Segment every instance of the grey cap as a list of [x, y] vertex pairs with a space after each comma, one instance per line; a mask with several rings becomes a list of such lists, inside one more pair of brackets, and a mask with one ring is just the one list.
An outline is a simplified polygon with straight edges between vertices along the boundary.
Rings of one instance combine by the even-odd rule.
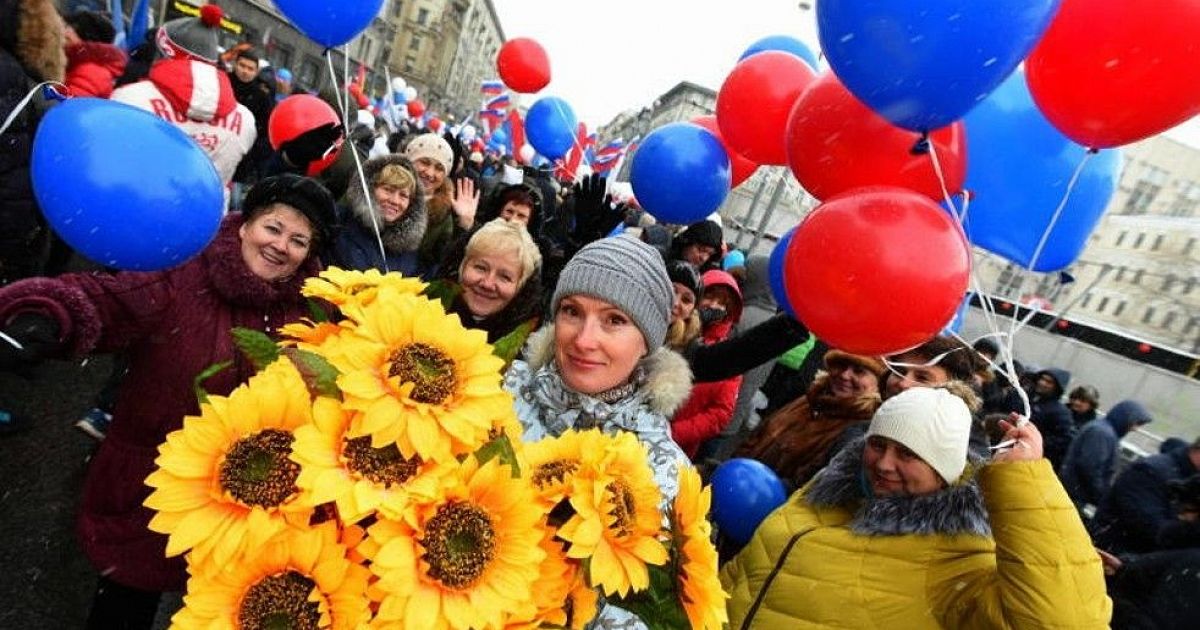
[[552, 301], [552, 309], [556, 312], [562, 298], [573, 295], [584, 295], [608, 302], [618, 307], [632, 319], [643, 335], [649, 352], [654, 352], [663, 344], [668, 327], [673, 299], [673, 289], [662, 258], [654, 248], [631, 236], [621, 235], [592, 242], [577, 252], [568, 262], [560, 274]]
[[156, 43], [164, 57], [171, 58], [190, 56], [214, 64], [218, 62], [221, 52], [218, 32], [223, 14], [217, 5], [206, 5], [201, 8], [199, 17], [181, 17], [165, 23], [158, 30]]

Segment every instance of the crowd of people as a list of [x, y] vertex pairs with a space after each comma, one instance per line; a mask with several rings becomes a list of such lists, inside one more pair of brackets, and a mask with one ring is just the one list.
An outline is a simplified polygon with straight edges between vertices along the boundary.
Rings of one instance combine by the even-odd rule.
[[[0, 0], [0, 111], [16, 108], [11, 95], [44, 80], [65, 80], [73, 94], [118, 99], [163, 116], [201, 141], [228, 187], [231, 209], [212, 244], [193, 260], [166, 271], [63, 273], [64, 249], [40, 219], [29, 180], [28, 150], [40, 112], [24, 111], [3, 138], [18, 150], [0, 156], [0, 340], [0, 369], [14, 370], [47, 358], [113, 353], [122, 358], [110, 384], [112, 402], [88, 411], [80, 426], [101, 440], [84, 485], [78, 532], [83, 549], [100, 575], [89, 628], [150, 627], [162, 593], [183, 589], [184, 562], [164, 557], [165, 538], [146, 529], [151, 513], [143, 505], [157, 447], [197, 406], [193, 379], [208, 366], [228, 361], [233, 367], [208, 377], [205, 390], [225, 395], [254, 371], [228, 334], [234, 325], [269, 333], [310, 313], [298, 287], [325, 266], [399, 273], [453, 286], [448, 309], [469, 327], [524, 349], [504, 370], [527, 440], [584, 428], [634, 433], [646, 446], [665, 503], [675, 497], [678, 466], [696, 465], [707, 475], [731, 457], [757, 459], [776, 473], [792, 497], [766, 520], [744, 548], [722, 544], [731, 627], [1105, 627], [1197, 627], [1200, 610], [1194, 578], [1200, 574], [1200, 441], [1178, 442], [1121, 470], [1120, 439], [1153, 419], [1143, 404], [1128, 399], [1105, 409], [1095, 386], [1070, 387], [1070, 373], [1053, 367], [1019, 366], [1017, 383], [993, 366], [1005, 357], [989, 338], [969, 347], [945, 335], [893, 356], [864, 356], [824, 345], [770, 298], [767, 258], [730, 250], [717, 219], [672, 227], [609, 195], [600, 175], [567, 182], [506, 157], [469, 152], [455, 136], [356, 116], [356, 129], [318, 128], [272, 150], [264, 132], [284, 71], [265, 81], [251, 46], [222, 57], [209, 16], [168, 22], [152, 40], [160, 58], [144, 65], [108, 48], [107, 20], [88, 13], [60, 19], [46, 0]], [[605, 605], [598, 627], [635, 627], [631, 613]], [[309, 170], [343, 136], [347, 142], [337, 163], [311, 178]], [[34, 422], [1, 411], [4, 431], [27, 430]], [[196, 76], [208, 77], [217, 89], [198, 92]], [[364, 163], [360, 183], [352, 152]]]

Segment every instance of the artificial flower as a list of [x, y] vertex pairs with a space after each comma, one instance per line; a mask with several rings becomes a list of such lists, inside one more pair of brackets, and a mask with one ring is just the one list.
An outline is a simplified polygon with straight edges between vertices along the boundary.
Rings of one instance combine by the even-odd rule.
[[375, 269], [360, 271], [331, 267], [322, 271], [318, 277], [306, 279], [302, 289], [302, 294], [308, 297], [319, 298], [340, 307], [352, 304], [367, 305], [374, 301], [380, 289], [384, 288], [401, 293], [418, 294], [424, 291], [426, 285], [418, 279], [404, 276], [398, 273], [383, 273]]
[[692, 628], [700, 630], [722, 628], [728, 621], [725, 600], [729, 597], [722, 588], [718, 575], [718, 554], [711, 540], [712, 529], [707, 517], [711, 503], [711, 487], [703, 487], [699, 474], [693, 466], [680, 466], [679, 489], [672, 506], [672, 536], [676, 559], [676, 579], [679, 598]]

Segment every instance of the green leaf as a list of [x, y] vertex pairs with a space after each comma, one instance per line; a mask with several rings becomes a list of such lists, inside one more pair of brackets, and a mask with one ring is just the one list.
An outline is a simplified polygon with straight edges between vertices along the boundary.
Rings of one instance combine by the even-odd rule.
[[338, 388], [336, 380], [340, 372], [322, 356], [313, 352], [294, 348], [284, 348], [281, 353], [293, 363], [300, 373], [310, 393], [314, 396], [324, 396], [341, 400], [341, 393]]
[[233, 361], [224, 361], [209, 366], [203, 370], [194, 378], [193, 385], [198, 402], [201, 404], [208, 402], [208, 394], [203, 386], [203, 382], [212, 376], [220, 372], [233, 365]]
[[331, 321], [329, 312], [324, 305], [326, 304], [324, 301], [311, 298], [306, 298], [306, 304], [311, 320], [315, 323], [319, 324]]
[[481, 447], [475, 452], [475, 456], [481, 465], [493, 459], [498, 457], [501, 463], [509, 465], [512, 470], [512, 478], [520, 478], [520, 466], [511, 441], [507, 435], [501, 434]]
[[440, 301], [444, 309], [450, 309], [455, 299], [462, 291], [462, 287], [456, 282], [444, 279], [440, 279], [429, 282], [423, 293], [426, 297]]
[[262, 370], [279, 358], [279, 347], [272, 338], [260, 331], [242, 327], [234, 327], [231, 332], [235, 344], [244, 355], [249, 359], [256, 370]]
[[649, 586], [646, 590], [623, 597], [609, 597], [609, 601], [639, 616], [650, 630], [687, 630], [691, 626], [677, 594], [675, 576], [669, 567], [652, 565], [647, 567], [649, 572]]
[[506, 367], [516, 358], [537, 323], [537, 318], [531, 318], [521, 324], [511, 332], [498, 340], [493, 344], [493, 354], [504, 361]]

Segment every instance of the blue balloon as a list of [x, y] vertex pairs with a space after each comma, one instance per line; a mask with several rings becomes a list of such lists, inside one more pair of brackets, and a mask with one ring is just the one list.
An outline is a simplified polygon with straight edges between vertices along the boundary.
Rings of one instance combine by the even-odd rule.
[[793, 227], [778, 241], [772, 252], [768, 261], [768, 271], [769, 285], [774, 299], [778, 307], [791, 317], [796, 317], [791, 304], [787, 297], [784, 275], [786, 251], [797, 228]]
[[714, 473], [711, 480], [712, 492], [712, 517], [724, 535], [740, 545], [746, 544], [765, 517], [786, 501], [787, 494], [781, 479], [768, 467], [755, 459], [735, 458], [722, 463]]
[[275, 5], [288, 19], [294, 25], [309, 38], [328, 48], [339, 46], [348, 42], [365, 29], [379, 13], [384, 0], [345, 0], [339, 1], [317, 0], [275, 0]]
[[1117, 150], [1103, 150], [1088, 159], [1039, 255], [1034, 259], [1037, 248], [1067, 190], [1068, 184], [1087, 152], [1053, 127], [1035, 105], [1022, 74], [1017, 72], [965, 119], [968, 143], [966, 188], [973, 194], [963, 226], [970, 242], [1037, 272], [1057, 271], [1066, 267], [1078, 258], [1116, 189], [1122, 158]]
[[683, 225], [702, 220], [719, 208], [730, 190], [732, 176], [729, 157], [719, 139], [709, 131], [695, 124], [679, 122], [669, 124], [654, 130], [644, 138], [632, 159], [630, 180], [636, 197], [643, 208], [661, 222]]
[[738, 59], [738, 62], [757, 53], [774, 50], [789, 53], [799, 57], [815, 70], [818, 65], [818, 58], [805, 44], [796, 38], [784, 35], [772, 35], [760, 39], [751, 44]]
[[744, 267], [746, 263], [746, 259], [745, 255], [742, 251], [734, 249], [725, 254], [722, 260], [722, 269], [727, 271], [737, 267]]
[[817, 6], [818, 33], [828, 62], [842, 83], [861, 101], [898, 126], [917, 131], [928, 131], [948, 125], [966, 114], [1013, 72], [1041, 37], [1057, 10], [1061, 0], [1007, 0], [1003, 2], [981, 2], [977, 0], [926, 0], [916, 3], [888, 0], [821, 0]]
[[565, 100], [557, 97], [542, 97], [528, 111], [525, 121], [525, 131], [529, 142], [538, 153], [552, 159], [558, 159], [567, 155], [574, 145], [577, 123], [573, 110]]
[[222, 181], [209, 157], [184, 131], [150, 113], [125, 104], [94, 98], [73, 98], [48, 111], [38, 127], [32, 148], [31, 177], [37, 202], [54, 231], [73, 248], [97, 263], [121, 269], [147, 271], [176, 266], [200, 252], [215, 236], [223, 214], [224, 200]]

